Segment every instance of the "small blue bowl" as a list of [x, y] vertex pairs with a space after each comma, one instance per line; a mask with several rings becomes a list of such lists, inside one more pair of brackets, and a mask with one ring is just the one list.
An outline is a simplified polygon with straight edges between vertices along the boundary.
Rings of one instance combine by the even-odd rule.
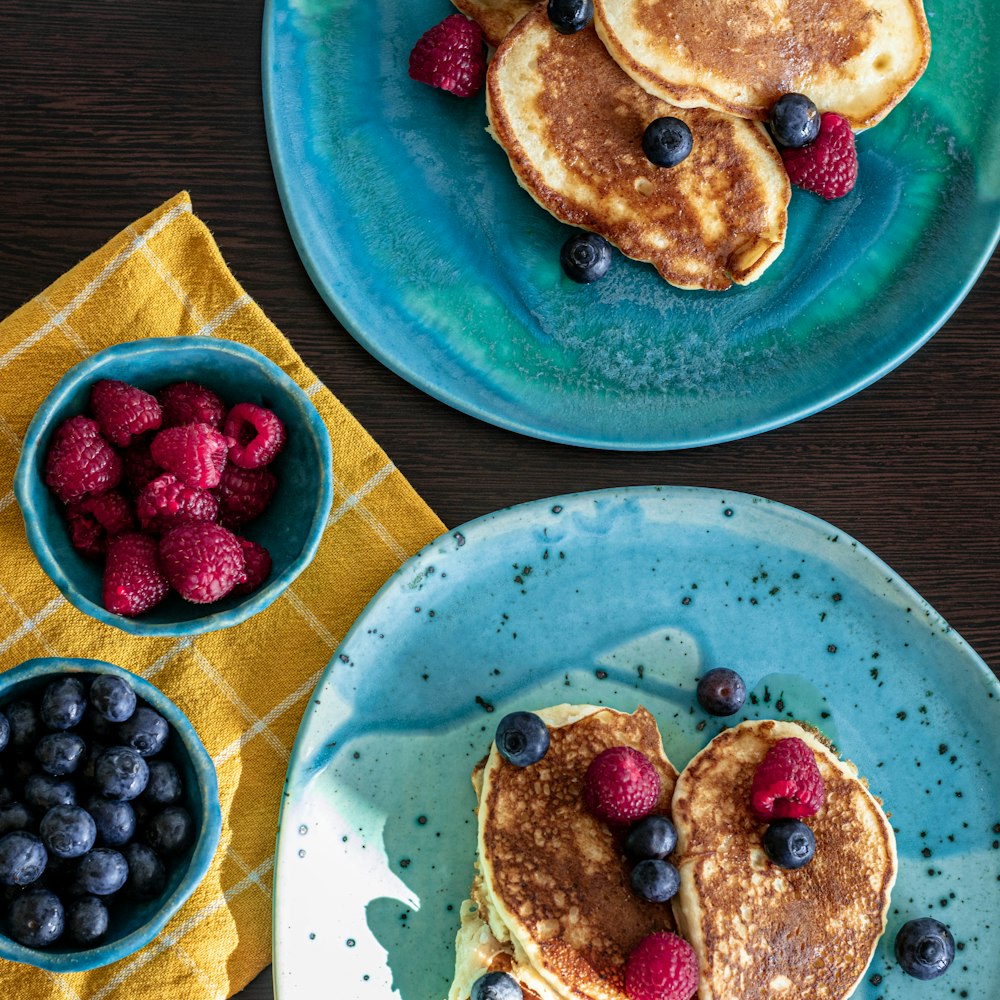
[[[236, 342], [198, 337], [153, 338], [119, 344], [98, 353], [71, 368], [55, 386], [29, 423], [14, 480], [14, 489], [24, 520], [28, 541], [44, 571], [72, 604], [89, 616], [134, 635], [179, 637], [235, 626], [270, 605], [310, 563], [318, 547], [332, 504], [332, 452], [327, 428], [303, 390], [275, 364], [255, 350]], [[280, 482], [268, 509], [240, 533], [266, 547], [273, 560], [271, 575], [260, 588], [248, 595], [230, 595], [211, 605], [195, 605], [172, 593], [164, 602], [137, 618], [127, 618], [105, 610], [102, 600], [102, 564], [83, 557], [71, 544], [60, 502], [44, 483], [44, 462], [54, 430], [67, 418], [86, 412], [91, 385], [99, 379], [120, 379], [152, 393], [179, 380], [200, 382], [217, 393], [228, 406], [247, 401], [272, 409], [286, 425], [288, 440], [270, 467]]]
[[70, 674], [110, 674], [119, 676], [131, 684], [137, 695], [168, 720], [173, 732], [161, 756], [173, 761], [184, 783], [184, 805], [195, 820], [195, 843], [168, 867], [167, 887], [159, 899], [140, 901], [114, 900], [109, 929], [103, 942], [90, 949], [60, 942], [47, 949], [27, 948], [0, 932], [0, 957], [56, 972], [79, 972], [113, 963], [141, 949], [155, 937], [205, 877], [217, 849], [221, 832], [221, 814], [215, 766], [189, 720], [173, 702], [146, 680], [112, 664], [98, 660], [74, 658], [39, 658], [26, 661], [0, 674], [0, 708], [14, 700], [40, 692], [50, 680]]

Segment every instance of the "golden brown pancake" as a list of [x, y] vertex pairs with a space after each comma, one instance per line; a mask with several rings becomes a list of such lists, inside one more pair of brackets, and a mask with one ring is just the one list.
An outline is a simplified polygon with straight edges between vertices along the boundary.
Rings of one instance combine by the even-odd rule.
[[[761, 124], [707, 110], [677, 110], [642, 90], [610, 58], [592, 26], [572, 35], [561, 35], [551, 26], [542, 5], [523, 17], [501, 42], [487, 73], [487, 108], [492, 134], [505, 149], [518, 180], [537, 202], [565, 223], [600, 233], [629, 257], [651, 262], [668, 282], [679, 287], [720, 290], [754, 281], [784, 248], [790, 185], [780, 157]], [[649, 163], [641, 148], [642, 133], [651, 120], [668, 115], [682, 118], [693, 132], [693, 152], [676, 167], [662, 168]]]
[[584, 774], [594, 757], [609, 747], [627, 745], [641, 751], [652, 761], [662, 779], [658, 811], [668, 811], [677, 773], [665, 755], [655, 721], [644, 708], [630, 714], [588, 706], [560, 706], [539, 712], [550, 727], [551, 745], [542, 761], [522, 769], [507, 763], [493, 747], [481, 773], [473, 777], [479, 791], [479, 875], [473, 884], [471, 904], [463, 906], [463, 926], [457, 941], [456, 978], [450, 1000], [466, 1000], [476, 967], [508, 970], [530, 994], [544, 1000], [572, 997], [581, 1000], [624, 1000], [624, 966], [629, 953], [648, 933], [675, 928], [670, 905], [649, 903], [637, 897], [630, 887], [628, 867], [612, 831], [584, 808], [582, 791]]
[[[897, 868], [894, 834], [879, 804], [851, 764], [842, 761], [808, 730], [790, 722], [751, 721], [721, 732], [688, 766], [678, 780], [671, 809], [679, 837], [675, 861], [681, 874], [681, 890], [673, 902], [680, 929], [696, 951], [700, 964], [699, 1000], [786, 998], [790, 1000], [842, 1000], [850, 995], [863, 976], [884, 927]], [[825, 802], [817, 814], [804, 820], [814, 833], [817, 848], [811, 862], [796, 872], [780, 869], [768, 860], [761, 845], [766, 824], [754, 820], [749, 807], [752, 776], [770, 746], [786, 736], [802, 738], [814, 752], [826, 788]]]
[[711, 4], [688, 0], [595, 0], [595, 25], [612, 56], [632, 78], [651, 93], [681, 107], [702, 106], [762, 120], [783, 93], [803, 92], [823, 111], [836, 111], [857, 130], [876, 124], [904, 97], [925, 70], [930, 54], [930, 35], [921, 0], [712, 0]]
[[546, 0], [452, 0], [454, 7], [479, 24], [489, 45], [496, 48], [515, 23], [537, 5]]

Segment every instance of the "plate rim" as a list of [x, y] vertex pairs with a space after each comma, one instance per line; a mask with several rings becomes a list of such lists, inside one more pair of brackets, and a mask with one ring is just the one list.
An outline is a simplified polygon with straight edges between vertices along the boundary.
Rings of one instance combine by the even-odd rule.
[[570, 446], [602, 450], [653, 452], [691, 449], [740, 440], [792, 425], [833, 407], [882, 379], [923, 347], [953, 315], [971, 291], [1000, 243], [1000, 200], [996, 203], [991, 231], [960, 287], [954, 290], [938, 316], [922, 331], [874, 368], [808, 404], [784, 409], [781, 413], [745, 426], [736, 420], [730, 429], [682, 440], [672, 439], [667, 431], [659, 431], [656, 440], [636, 439], [611, 441], [593, 434], [564, 432], [493, 412], [423, 375], [382, 348], [376, 336], [365, 330], [337, 292], [337, 282], [346, 286], [354, 282], [346, 266], [329, 277], [319, 265], [296, 206], [290, 177], [294, 172], [287, 167], [275, 105], [275, 80], [271, 68], [276, 46], [275, 0], [264, 0], [261, 51], [263, 107], [268, 150], [283, 215], [302, 264], [324, 303], [353, 339], [386, 368], [435, 400], [488, 424], [529, 437]]
[[713, 506], [725, 499], [744, 503], [753, 508], [791, 517], [821, 536], [835, 535], [848, 546], [853, 555], [889, 578], [892, 585], [924, 613], [925, 628], [936, 628], [946, 641], [954, 644], [973, 671], [1000, 699], [1000, 679], [970, 644], [898, 573], [863, 543], [842, 529], [803, 509], [756, 494], [713, 487], [662, 484], [616, 487], [579, 491], [529, 500], [480, 515], [438, 535], [403, 562], [373, 595], [337, 645], [310, 695], [293, 744], [282, 788], [274, 851], [274, 889], [272, 911], [272, 978], [275, 1000], [282, 1000], [279, 918], [282, 897], [279, 877], [283, 862], [283, 834], [287, 809], [298, 784], [307, 732], [313, 717], [316, 697], [336, 667], [342, 649], [346, 648], [355, 635], [364, 631], [370, 616], [376, 614], [381, 600], [404, 579], [412, 578], [415, 568], [428, 558], [440, 559], [437, 549], [442, 542], [461, 534], [467, 543], [469, 536], [512, 519], [560, 505], [565, 509], [572, 504], [611, 499], [682, 497]]

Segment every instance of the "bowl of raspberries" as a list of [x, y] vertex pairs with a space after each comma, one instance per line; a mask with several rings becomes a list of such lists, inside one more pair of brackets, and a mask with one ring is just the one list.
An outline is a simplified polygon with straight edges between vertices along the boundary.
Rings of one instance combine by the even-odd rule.
[[115, 345], [74, 366], [58, 382], [28, 425], [14, 483], [29, 542], [40, 564], [66, 598], [84, 613], [134, 635], [187, 636], [238, 624], [272, 603], [313, 559], [333, 503], [331, 442], [323, 421], [303, 390], [273, 362], [244, 344], [201, 337], [148, 338]]
[[219, 843], [222, 824], [215, 767], [193, 727], [181, 710], [149, 682], [115, 665], [90, 659], [42, 658], [29, 660], [0, 675], [0, 957], [58, 972], [83, 972], [121, 959], [148, 944], [206, 876]]

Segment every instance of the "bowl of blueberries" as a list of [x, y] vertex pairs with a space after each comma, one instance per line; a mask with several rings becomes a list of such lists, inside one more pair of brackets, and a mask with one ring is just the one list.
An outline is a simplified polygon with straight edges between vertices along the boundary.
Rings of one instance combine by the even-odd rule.
[[137, 951], [154, 938], [207, 874], [220, 839], [221, 817], [215, 768], [197, 733], [180, 709], [148, 681], [110, 663], [91, 659], [41, 658], [29, 660], [0, 675], [0, 957], [57, 972], [78, 972], [112, 963]]

